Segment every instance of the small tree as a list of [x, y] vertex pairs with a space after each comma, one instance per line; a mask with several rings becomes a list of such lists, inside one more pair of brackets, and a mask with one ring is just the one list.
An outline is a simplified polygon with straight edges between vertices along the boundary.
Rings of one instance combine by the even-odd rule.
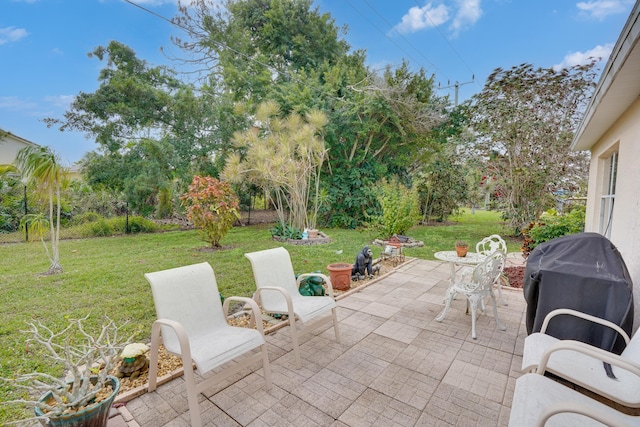
[[220, 247], [220, 241], [232, 227], [235, 220], [240, 218], [239, 211], [239, 199], [228, 182], [220, 181], [215, 178], [195, 175], [186, 194], [181, 197], [183, 204], [187, 209], [187, 216], [199, 230], [201, 237], [213, 247]]
[[276, 102], [264, 102], [258, 108], [255, 117], [260, 126], [234, 134], [234, 141], [238, 147], [245, 150], [244, 158], [237, 152], [228, 157], [223, 174], [225, 178], [235, 183], [239, 183], [245, 180], [262, 188], [275, 207], [280, 224], [286, 224], [285, 215], [289, 211], [289, 225], [299, 229], [316, 227], [318, 208], [321, 202], [320, 174], [327, 152], [321, 132], [327, 122], [327, 115], [317, 110], [312, 110], [303, 117], [292, 112], [285, 118], [280, 118], [280, 108]]
[[[48, 220], [43, 216], [39, 216], [29, 219], [25, 226], [34, 227], [34, 231], [40, 231], [39, 235], [44, 245], [51, 263], [48, 273], [53, 274], [63, 272], [59, 257], [59, 243], [61, 211], [61, 191], [65, 181], [66, 170], [61, 166], [58, 158], [48, 147], [28, 146], [18, 152], [15, 163], [17, 167], [21, 172], [25, 180], [32, 180], [37, 184], [37, 189], [48, 196], [49, 208], [49, 216]], [[51, 252], [49, 252], [43, 238], [43, 232], [42, 227], [47, 225], [50, 229], [51, 243]]]

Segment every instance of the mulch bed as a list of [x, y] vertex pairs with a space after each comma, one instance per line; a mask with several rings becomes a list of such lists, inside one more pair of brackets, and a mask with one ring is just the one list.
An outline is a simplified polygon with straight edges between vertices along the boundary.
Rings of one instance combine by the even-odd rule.
[[524, 266], [517, 266], [515, 267], [507, 267], [504, 269], [504, 273], [509, 280], [510, 286], [514, 288], [523, 288], [523, 280], [525, 268]]

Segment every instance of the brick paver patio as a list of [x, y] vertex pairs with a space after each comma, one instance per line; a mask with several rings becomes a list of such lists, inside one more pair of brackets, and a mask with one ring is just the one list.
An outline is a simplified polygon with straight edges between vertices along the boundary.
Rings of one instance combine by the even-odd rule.
[[[526, 332], [524, 321], [525, 303], [521, 291], [507, 289], [502, 292], [510, 305], [498, 307], [499, 316], [508, 329], [500, 332], [494, 321], [491, 309], [478, 317], [476, 341], [471, 338], [471, 320], [465, 312], [465, 298], [458, 298], [442, 323], [434, 320], [441, 310], [450, 271], [447, 263], [413, 259], [368, 286], [339, 300], [341, 343], [336, 343], [332, 330], [322, 330], [304, 338], [302, 347], [303, 368], [296, 370], [287, 328], [266, 335], [273, 376], [272, 390], [266, 391], [261, 371], [249, 372], [201, 395], [200, 409], [205, 426], [449, 426], [485, 426], [507, 425], [515, 380], [519, 375], [523, 343]], [[157, 391], [137, 397], [120, 408], [120, 415], [111, 419], [109, 426], [176, 427], [190, 425], [184, 380], [180, 377], [160, 386]], [[510, 254], [510, 263], [523, 263], [519, 254]]]

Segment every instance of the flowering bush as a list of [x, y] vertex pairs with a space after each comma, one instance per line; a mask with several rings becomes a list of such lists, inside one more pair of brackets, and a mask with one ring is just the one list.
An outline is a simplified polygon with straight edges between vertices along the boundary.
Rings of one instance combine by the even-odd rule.
[[195, 175], [186, 194], [181, 197], [183, 205], [187, 207], [187, 217], [199, 231], [203, 240], [210, 243], [212, 247], [220, 247], [220, 241], [232, 227], [235, 220], [240, 218], [239, 211], [239, 200], [229, 183], [218, 180], [212, 177]]

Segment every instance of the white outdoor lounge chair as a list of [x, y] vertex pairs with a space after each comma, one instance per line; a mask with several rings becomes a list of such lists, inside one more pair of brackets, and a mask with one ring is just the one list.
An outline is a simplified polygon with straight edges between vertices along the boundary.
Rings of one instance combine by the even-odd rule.
[[[222, 305], [214, 272], [210, 265], [205, 262], [197, 264], [144, 274], [151, 286], [158, 320], [154, 322], [152, 329], [149, 378], [149, 393], [156, 389], [158, 350], [162, 338], [165, 347], [170, 353], [181, 356], [183, 367], [192, 426], [201, 427], [201, 419], [198, 404], [198, 394], [255, 363], [261, 361], [267, 390], [271, 388], [271, 375], [260, 311], [256, 303], [251, 298], [227, 297]], [[253, 319], [257, 319], [257, 330], [230, 326], [227, 322], [229, 301], [239, 301], [251, 307]], [[194, 363], [200, 376], [233, 360], [237, 363], [197, 384], [193, 367]], [[259, 347], [260, 352], [251, 352]], [[249, 351], [254, 354], [244, 356]]]
[[623, 427], [640, 426], [640, 417], [628, 415], [557, 382], [550, 378], [534, 373], [528, 373], [517, 379], [512, 402], [509, 423], [509, 427], [540, 427], [544, 426], [577, 427], [604, 426]]
[[[640, 408], [640, 336], [636, 333], [630, 340], [626, 333], [618, 325], [600, 318], [570, 309], [556, 309], [546, 316], [539, 333], [534, 333], [525, 338], [522, 366], [522, 371], [526, 372], [540, 369], [544, 362], [545, 370], [625, 406], [636, 408]], [[545, 333], [550, 320], [557, 315], [570, 315], [582, 318], [611, 328], [621, 335], [628, 344], [620, 355], [615, 354], [584, 343], [571, 340], [559, 340]], [[602, 361], [606, 358], [607, 363], [611, 364], [615, 379], [607, 376]]]
[[[505, 241], [498, 234], [494, 234], [486, 237], [476, 244], [476, 253], [487, 256], [496, 251], [499, 250], [507, 254], [507, 246]], [[504, 268], [504, 263], [495, 284], [496, 284], [500, 301], [504, 306], [508, 305], [502, 294], [502, 284], [509, 287], [509, 281], [507, 277], [503, 272]]]
[[[313, 330], [327, 322], [332, 322], [335, 333], [336, 341], [340, 342], [336, 309], [337, 305], [333, 297], [333, 289], [330, 279], [325, 275], [317, 273], [302, 274], [296, 279], [289, 253], [285, 248], [280, 247], [246, 254], [245, 255], [251, 263], [257, 289], [253, 297], [265, 312], [288, 315], [295, 359], [297, 369], [302, 367], [299, 346], [299, 336]], [[299, 284], [302, 279], [310, 276], [320, 276], [327, 285], [328, 296], [302, 296], [299, 291]], [[300, 331], [298, 331], [296, 319], [300, 322]]]
[[472, 338], [476, 340], [476, 319], [478, 308], [482, 308], [483, 301], [488, 295], [492, 299], [494, 311], [494, 318], [500, 330], [506, 330], [506, 326], [502, 325], [498, 317], [497, 307], [495, 295], [493, 291], [493, 286], [498, 276], [502, 270], [505, 260], [505, 253], [499, 250], [496, 250], [470, 272], [472, 274], [467, 274], [465, 269], [462, 274], [458, 275], [448, 289], [445, 299], [445, 307], [441, 313], [435, 320], [441, 322], [445, 317], [451, 306], [452, 301], [458, 293], [464, 295], [467, 299], [471, 308], [472, 330]]

